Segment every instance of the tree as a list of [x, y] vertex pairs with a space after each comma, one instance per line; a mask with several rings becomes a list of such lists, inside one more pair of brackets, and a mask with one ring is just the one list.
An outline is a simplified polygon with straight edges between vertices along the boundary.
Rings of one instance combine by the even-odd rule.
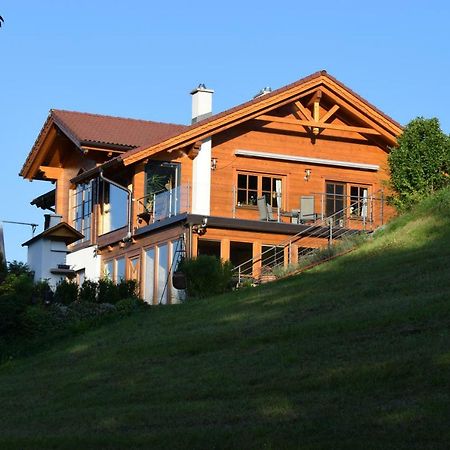
[[407, 209], [425, 196], [450, 184], [450, 137], [442, 132], [437, 118], [427, 119], [419, 117], [414, 119], [405, 127], [403, 132], [398, 138], [398, 146], [392, 149], [388, 159], [391, 178], [390, 184], [394, 193], [389, 200], [400, 210]]

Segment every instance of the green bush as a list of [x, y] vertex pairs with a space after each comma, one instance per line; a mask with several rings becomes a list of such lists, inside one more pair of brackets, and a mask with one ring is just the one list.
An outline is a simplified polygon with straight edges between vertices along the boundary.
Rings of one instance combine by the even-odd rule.
[[19, 294], [15, 293], [7, 293], [0, 296], [0, 336], [2, 336], [21, 333], [21, 314], [25, 311], [27, 304], [26, 300]]
[[33, 289], [33, 280], [26, 274], [17, 275], [13, 273], [8, 275], [0, 287], [0, 335], [7, 335], [20, 333], [21, 329], [21, 316], [27, 306], [31, 304]]
[[74, 282], [64, 280], [57, 284], [54, 296], [54, 301], [61, 304], [65, 305], [69, 305], [77, 300], [78, 296], [78, 285]]
[[230, 262], [224, 262], [217, 259], [216, 257], [207, 255], [201, 255], [194, 259], [184, 260], [180, 263], [179, 268], [186, 276], [187, 288], [188, 297], [195, 298], [202, 298], [223, 293], [232, 288], [232, 266]]
[[121, 300], [116, 303], [116, 311], [122, 315], [129, 315], [140, 308], [141, 307], [145, 305], [145, 303], [141, 300], [140, 300], [135, 297], [129, 297], [131, 298], [126, 298]]
[[47, 280], [43, 280], [35, 283], [33, 287], [32, 302], [34, 304], [50, 304], [53, 300], [54, 294]]
[[113, 304], [117, 303], [120, 299], [118, 289], [116, 285], [109, 279], [103, 278], [98, 281], [98, 295], [97, 299], [98, 303], [109, 303]]
[[13, 261], [8, 263], [7, 266], [7, 270], [8, 274], [19, 276], [24, 275], [29, 276], [27, 277], [32, 278], [34, 277], [34, 273], [29, 267], [27, 264], [15, 260]]
[[40, 304], [36, 305], [32, 305], [27, 307], [23, 313], [21, 319], [21, 327], [23, 332], [28, 335], [33, 335], [44, 334], [48, 332], [53, 329], [55, 325], [56, 319], [52, 314], [50, 309]]
[[135, 280], [125, 280], [123, 279], [117, 284], [118, 296], [120, 300], [124, 299], [133, 298], [137, 296], [136, 294], [137, 290], [137, 281]]
[[85, 280], [79, 289], [78, 298], [80, 302], [85, 303], [96, 303], [98, 300], [98, 283], [90, 280]]
[[389, 155], [388, 160], [390, 171], [390, 184], [395, 194], [388, 199], [400, 210], [408, 209], [425, 196], [450, 184], [450, 137], [443, 133], [440, 127], [438, 119], [425, 119], [420, 117], [413, 120], [405, 127], [403, 132], [398, 139], [398, 146], [392, 149]]

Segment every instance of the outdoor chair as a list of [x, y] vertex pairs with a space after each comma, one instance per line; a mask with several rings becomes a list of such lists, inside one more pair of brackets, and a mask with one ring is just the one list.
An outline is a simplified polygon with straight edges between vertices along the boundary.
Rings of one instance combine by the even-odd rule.
[[272, 207], [271, 205], [267, 203], [266, 198], [263, 196], [257, 199], [257, 204], [259, 212], [260, 218], [260, 220], [265, 221], [276, 221], [276, 220], [273, 215]]

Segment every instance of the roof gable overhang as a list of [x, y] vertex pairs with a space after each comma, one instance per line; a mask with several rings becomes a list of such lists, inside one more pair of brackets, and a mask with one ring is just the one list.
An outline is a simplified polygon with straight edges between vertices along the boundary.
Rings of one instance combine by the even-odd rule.
[[49, 114], [29, 154], [19, 174], [21, 177], [32, 180], [39, 177], [42, 164], [52, 147], [57, 137], [63, 135], [74, 144], [75, 148], [79, 150], [81, 154], [85, 154], [91, 151], [107, 152], [109, 157], [123, 153], [135, 147], [130, 145], [112, 144], [79, 139], [53, 112], [51, 109]]
[[68, 245], [75, 242], [84, 237], [84, 235], [69, 225], [65, 222], [62, 222], [54, 226], [45, 230], [39, 234], [33, 237], [29, 240], [22, 244], [22, 246], [28, 246], [39, 240], [46, 239], [54, 241], [61, 241]]
[[[253, 119], [268, 120], [267, 113], [283, 106], [296, 103], [320, 90], [346, 113], [350, 115], [363, 126], [355, 127], [354, 132], [378, 135], [379, 139], [383, 142], [386, 150], [390, 147], [396, 145], [396, 138], [402, 131], [402, 126], [386, 115], [336, 79], [322, 70], [290, 85], [289, 85], [262, 96], [188, 127], [185, 131], [149, 147], [140, 147], [129, 151], [117, 157], [126, 166], [136, 163], [160, 152], [165, 151], [169, 152], [187, 147], [232, 127]], [[304, 120], [302, 124], [298, 121], [298, 125], [312, 127], [317, 124]], [[333, 124], [324, 124], [325, 128], [333, 128]]]

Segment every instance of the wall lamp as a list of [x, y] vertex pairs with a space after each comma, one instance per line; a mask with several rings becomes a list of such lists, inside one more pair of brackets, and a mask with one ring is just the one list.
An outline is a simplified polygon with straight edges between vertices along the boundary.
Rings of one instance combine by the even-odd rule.
[[211, 170], [214, 170], [212, 171], [216, 170], [217, 166], [217, 158], [212, 158], [211, 161]]
[[305, 169], [305, 174], [304, 179], [305, 181], [309, 181], [309, 180], [311, 176], [311, 169]]

